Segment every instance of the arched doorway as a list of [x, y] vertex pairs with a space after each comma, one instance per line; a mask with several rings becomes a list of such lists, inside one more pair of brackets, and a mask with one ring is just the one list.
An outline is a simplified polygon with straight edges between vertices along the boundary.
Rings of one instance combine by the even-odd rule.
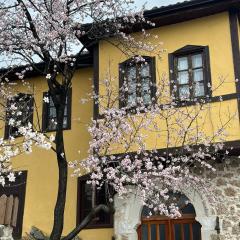
[[181, 218], [173, 219], [169, 218], [165, 216], [156, 215], [149, 217], [149, 209], [146, 207], [143, 208], [141, 218], [141, 224], [138, 228], [138, 240], [201, 240], [201, 224], [196, 221], [196, 213], [194, 207], [184, 195], [179, 195], [175, 198], [177, 198], [177, 204], [182, 214]]

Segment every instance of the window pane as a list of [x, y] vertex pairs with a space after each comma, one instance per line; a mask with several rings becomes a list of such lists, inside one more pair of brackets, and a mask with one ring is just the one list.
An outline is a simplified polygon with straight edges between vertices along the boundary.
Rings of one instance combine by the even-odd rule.
[[67, 117], [64, 117], [63, 124], [63, 128], [66, 128], [67, 126]]
[[128, 96], [128, 100], [127, 105], [130, 106], [135, 106], [136, 104], [136, 93], [135, 94], [129, 95]]
[[54, 107], [54, 103], [53, 102], [52, 97], [49, 96], [49, 105], [50, 107]]
[[142, 87], [141, 91], [142, 89], [141, 94], [143, 99], [143, 103], [146, 104], [150, 104], [151, 102], [151, 96], [150, 83], [150, 79], [148, 78], [143, 78], [142, 80], [142, 84], [141, 89]]
[[203, 69], [195, 69], [197, 70], [193, 70], [193, 74], [194, 82], [203, 81]]
[[167, 240], [166, 237], [166, 225], [162, 224], [160, 225], [159, 225], [160, 239], [163, 240]]
[[181, 240], [181, 225], [179, 224], [174, 224], [174, 228], [175, 238], [174, 240]]
[[127, 105], [130, 106], [130, 105], [132, 106], [136, 105], [136, 96], [137, 98], [136, 91], [136, 80], [135, 78], [133, 79], [128, 79], [128, 98]]
[[142, 240], [148, 240], [148, 228], [146, 224], [143, 224], [141, 228], [142, 232], [141, 235], [142, 233]]
[[190, 236], [190, 228], [189, 224], [184, 224], [184, 240], [190, 240], [191, 239]]
[[193, 224], [193, 239], [196, 240], [201, 240], [201, 225], [200, 224], [196, 222], [196, 223]]
[[55, 107], [50, 107], [49, 110], [49, 118], [53, 118], [56, 117], [56, 111]]
[[150, 77], [150, 68], [149, 64], [144, 65], [146, 64], [144, 64], [141, 68], [141, 69], [140, 73], [141, 77]]
[[178, 72], [178, 80], [179, 84], [187, 84], [189, 81], [189, 76], [188, 71], [183, 71], [185, 72]]
[[198, 82], [195, 84], [194, 93], [194, 94], [196, 97], [203, 96], [205, 95], [204, 88], [204, 83], [202, 82]]
[[188, 68], [188, 58], [186, 57], [180, 57], [182, 58], [178, 58], [178, 70], [187, 70]]
[[134, 66], [130, 67], [128, 67], [127, 72], [127, 76], [128, 80], [134, 78], [136, 78], [136, 67]]
[[151, 226], [151, 240], [157, 240], [156, 237], [157, 237], [156, 234], [156, 226], [157, 225], [153, 224]]
[[179, 86], [179, 97], [182, 99], [186, 99], [190, 97], [190, 95], [189, 86]]
[[49, 119], [48, 122], [48, 129], [51, 130], [55, 130], [56, 128], [56, 122], [55, 124], [56, 119]]
[[90, 184], [85, 183], [83, 186], [84, 190], [83, 196], [84, 198], [84, 208], [87, 209], [91, 209], [92, 207], [92, 185]]
[[64, 111], [64, 115], [67, 116], [67, 105], [65, 105]]
[[196, 214], [195, 211], [195, 210], [192, 204], [190, 203], [189, 203], [182, 209], [181, 210], [182, 214]]
[[193, 68], [197, 68], [202, 67], [202, 54], [196, 54], [198, 55], [193, 55], [192, 58], [192, 66]]

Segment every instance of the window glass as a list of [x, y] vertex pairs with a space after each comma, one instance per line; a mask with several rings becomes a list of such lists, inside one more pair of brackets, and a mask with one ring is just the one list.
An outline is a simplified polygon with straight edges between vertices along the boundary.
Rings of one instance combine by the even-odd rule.
[[162, 224], [160, 224], [159, 227], [160, 239], [163, 240], [167, 240], [166, 237], [166, 225]]
[[179, 72], [178, 75], [178, 80], [179, 84], [187, 84], [189, 81], [189, 76], [188, 71], [182, 71], [184, 72]]
[[141, 67], [140, 74], [141, 77], [150, 77], [150, 68], [149, 63], [145, 63], [147, 64], [143, 64]]
[[197, 222], [193, 224], [193, 232], [194, 240], [201, 240], [201, 224]]
[[129, 78], [128, 81], [128, 100], [127, 105], [130, 106], [135, 106], [137, 101], [137, 91], [136, 82], [136, 78]]
[[146, 106], [147, 105], [151, 103], [151, 96], [150, 83], [150, 79], [148, 78], [143, 78], [142, 81], [142, 92], [143, 102]]
[[190, 235], [190, 225], [188, 224], [184, 224], [183, 228], [184, 230], [184, 240], [191, 240]]
[[157, 238], [156, 231], [156, 224], [152, 224], [151, 227], [151, 240], [155, 240]]
[[187, 70], [188, 68], [188, 58], [186, 57], [181, 57], [179, 58], [178, 59], [178, 69], [179, 71], [183, 70]]
[[181, 225], [179, 224], [174, 224], [174, 232], [175, 240], [181, 240]]
[[179, 86], [179, 95], [181, 99], [188, 99], [190, 96], [190, 90], [188, 85], [181, 85], [183, 86]]
[[128, 80], [131, 79], [137, 78], [136, 77], [136, 67], [134, 66], [129, 66], [127, 69], [127, 76]]
[[197, 70], [193, 70], [193, 76], [194, 82], [204, 81], [203, 80], [203, 69], [195, 69]]
[[146, 224], [143, 224], [141, 228], [142, 232], [141, 230], [142, 237], [142, 240], [148, 240], [148, 228]]
[[194, 94], [196, 97], [200, 97], [205, 95], [204, 92], [204, 83], [202, 82], [197, 82], [195, 85], [194, 90]]
[[198, 55], [193, 55], [192, 58], [192, 66], [193, 68], [197, 68], [202, 67], [202, 54], [196, 54]]

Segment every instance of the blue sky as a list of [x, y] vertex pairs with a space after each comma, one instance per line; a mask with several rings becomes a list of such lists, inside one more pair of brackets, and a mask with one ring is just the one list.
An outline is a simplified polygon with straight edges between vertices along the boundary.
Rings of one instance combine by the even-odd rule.
[[141, 6], [145, 3], [147, 3], [146, 6], [147, 9], [150, 9], [156, 6], [157, 7], [159, 7], [165, 5], [173, 4], [178, 2], [182, 2], [185, 0], [135, 0], [135, 4], [140, 7]]

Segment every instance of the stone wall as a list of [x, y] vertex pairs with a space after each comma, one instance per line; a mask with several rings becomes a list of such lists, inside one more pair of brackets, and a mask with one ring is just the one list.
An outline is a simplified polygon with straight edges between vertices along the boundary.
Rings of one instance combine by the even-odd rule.
[[0, 240], [13, 240], [12, 234], [12, 230], [13, 231], [11, 227], [3, 226], [5, 225], [0, 225]]
[[217, 170], [215, 174], [212, 173], [208, 176], [211, 180], [215, 189], [215, 194], [219, 197], [220, 201], [215, 208], [215, 213], [220, 219], [220, 234], [215, 234], [211, 236], [212, 240], [240, 240], [240, 158], [229, 158], [225, 163], [219, 164], [216, 167]]

